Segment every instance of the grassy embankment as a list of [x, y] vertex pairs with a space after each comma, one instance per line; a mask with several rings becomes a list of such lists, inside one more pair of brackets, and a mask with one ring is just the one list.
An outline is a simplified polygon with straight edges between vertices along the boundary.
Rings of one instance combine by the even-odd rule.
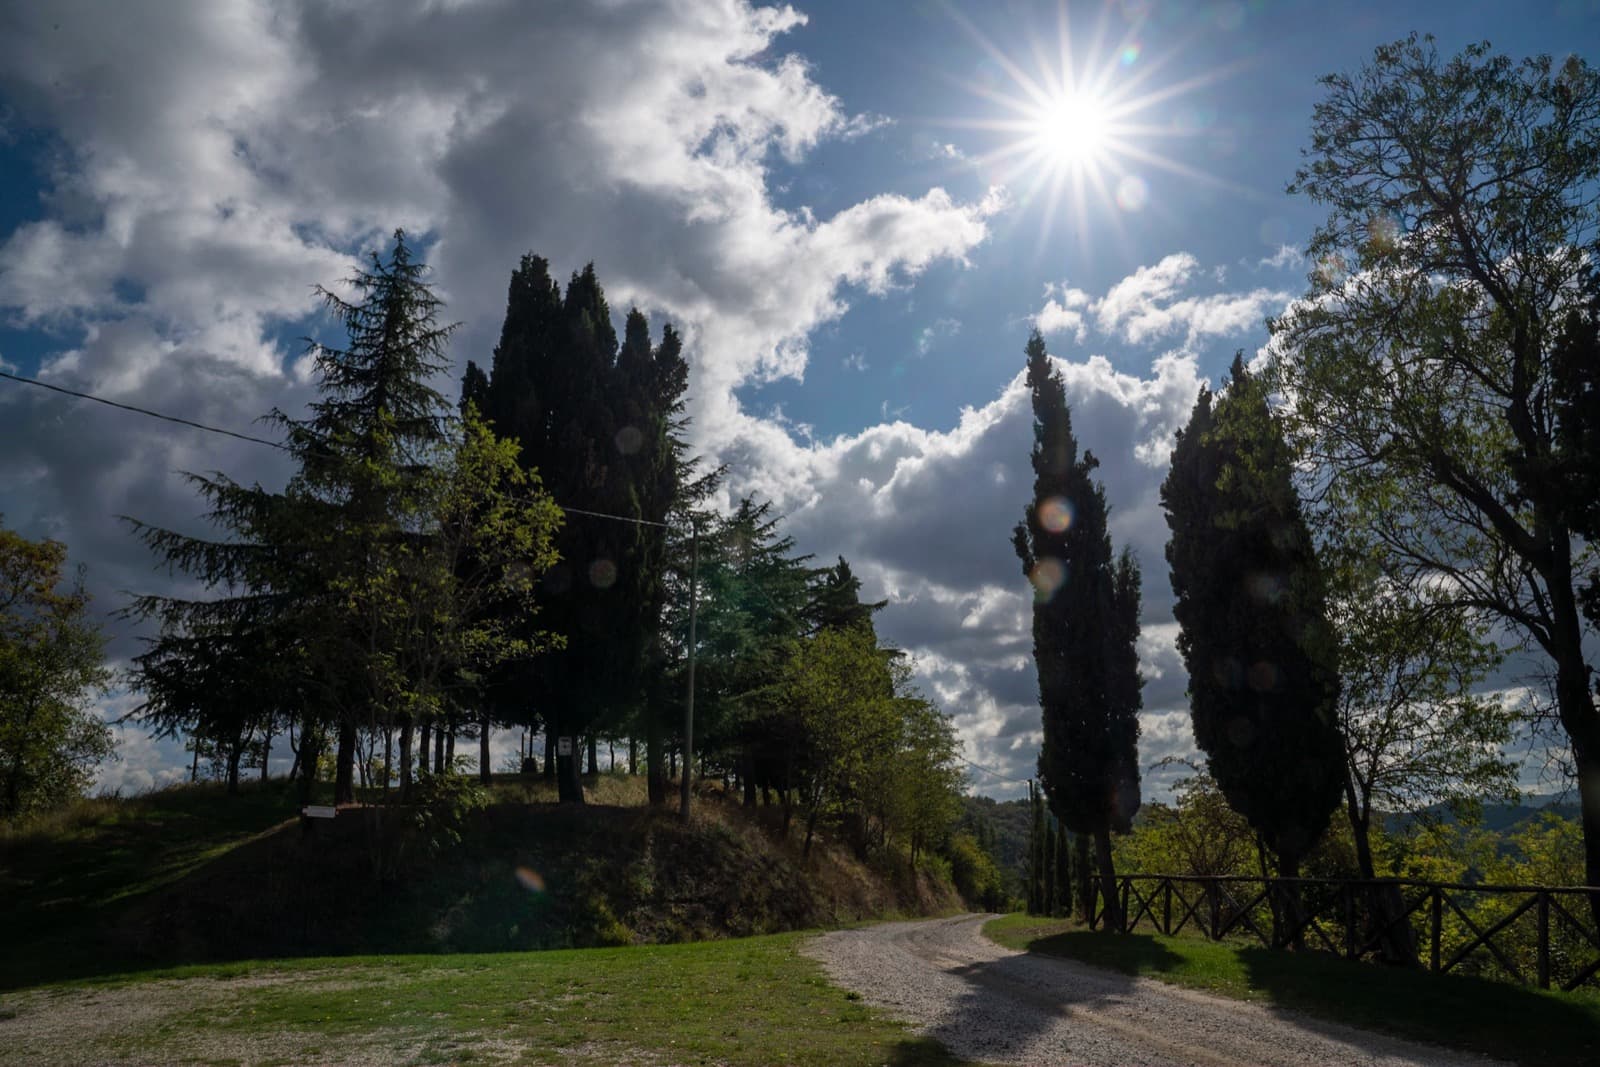
[[369, 957], [210, 965], [0, 994], [0, 1063], [40, 1065], [124, 1062], [410, 1064], [455, 1063], [539, 1064], [708, 1063], [735, 1065], [953, 1065], [959, 1063], [934, 1041], [914, 1037], [826, 982], [819, 967], [795, 951], [803, 935], [783, 934], [694, 944], [500, 954]]
[[984, 933], [1002, 945], [1076, 960], [1128, 974], [1142, 976], [1398, 1036], [1530, 1064], [1574, 1066], [1600, 1064], [1600, 995], [1590, 992], [1563, 994], [1451, 974], [1441, 975], [1343, 960], [1324, 953], [1291, 953], [1227, 941], [1216, 943], [1197, 936], [1121, 935], [1090, 931], [1075, 921], [1011, 915], [987, 923]]
[[561, 808], [549, 802], [546, 783], [509, 778], [494, 783], [495, 804], [465, 818], [458, 842], [433, 856], [407, 826], [415, 812], [356, 808], [303, 833], [293, 792], [276, 782], [227, 798], [215, 786], [184, 787], [132, 798], [90, 800], [22, 828], [0, 833], [0, 926], [7, 930], [6, 952], [0, 955], [0, 988], [190, 963], [350, 954], [480, 952], [677, 942], [823, 927], [888, 915], [951, 911], [959, 906], [947, 884], [923, 871], [870, 867], [826, 844], [803, 861], [797, 840], [780, 841], [771, 824], [776, 813], [703, 798], [690, 825], [643, 806], [643, 781], [622, 776], [600, 776], [585, 808]]

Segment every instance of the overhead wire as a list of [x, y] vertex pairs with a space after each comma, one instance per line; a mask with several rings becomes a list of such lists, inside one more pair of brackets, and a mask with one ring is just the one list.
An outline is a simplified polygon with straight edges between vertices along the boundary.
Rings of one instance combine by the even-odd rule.
[[982, 771], [1001, 780], [1017, 784], [1028, 784], [1033, 779], [1020, 779], [1008, 776], [992, 769], [976, 763], [957, 753], [956, 758], [977, 770]]
[[258, 437], [123, 403], [0, 370], [0, 377], [35, 386], [55, 392], [158, 419], [283, 450], [285, 446], [280, 443]]
[[[82, 400], [88, 400], [120, 410], [169, 422], [214, 434], [220, 434], [257, 445], [262, 445], [282, 451], [286, 451], [285, 445], [279, 442], [271, 442], [263, 437], [257, 437], [216, 426], [206, 426], [205, 422], [196, 422], [192, 419], [183, 419], [176, 416], [113, 400], [60, 386], [4, 371], [0, 371], [0, 377], [29, 386], [35, 386]], [[682, 526], [676, 526], [647, 518], [636, 518], [631, 515], [612, 515], [608, 512], [598, 512], [580, 507], [567, 507], [557, 502], [557, 507], [574, 515], [587, 515], [591, 518], [610, 518], [613, 522], [632, 523], [638, 526], [658, 526], [664, 530], [682, 530]], [[974, 769], [998, 778], [1000, 781], [1023, 785], [1032, 780], [1019, 777], [1011, 777], [972, 761], [962, 755], [957, 755], [957, 759]], [[750, 585], [771, 608], [781, 610], [759, 585]]]
[[[282, 443], [120, 402], [0, 370], [0, 377], [145, 416], [282, 450], [288, 450]], [[564, 506], [558, 503], [564, 512], [670, 529], [678, 528], [667, 523]]]

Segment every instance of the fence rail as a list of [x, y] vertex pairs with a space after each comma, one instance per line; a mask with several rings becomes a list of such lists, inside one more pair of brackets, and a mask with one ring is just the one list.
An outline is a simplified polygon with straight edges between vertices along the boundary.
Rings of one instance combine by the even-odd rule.
[[[1600, 888], [1444, 883], [1402, 879], [1378, 880], [1129, 874], [1116, 878], [1123, 931], [1132, 932], [1143, 924], [1167, 936], [1195, 929], [1211, 940], [1246, 939], [1274, 948], [1294, 945], [1327, 951], [1348, 959], [1375, 959], [1424, 967], [1436, 973], [1469, 973], [1569, 991], [1585, 985], [1600, 986], [1600, 935], [1591, 919], [1590, 900], [1600, 900]], [[1091, 928], [1104, 924], [1106, 914], [1098, 884], [1092, 888], [1088, 906]]]

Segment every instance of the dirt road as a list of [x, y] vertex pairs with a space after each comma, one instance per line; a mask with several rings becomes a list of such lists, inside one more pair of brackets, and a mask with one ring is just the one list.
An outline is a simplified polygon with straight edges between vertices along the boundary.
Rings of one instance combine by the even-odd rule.
[[996, 1064], [1238, 1067], [1264, 1065], [1331, 1065], [1487, 1067], [1496, 1061], [1423, 1046], [1278, 1010], [1187, 990], [1070, 961], [1012, 951], [983, 938], [981, 927], [990, 916], [967, 916], [953, 919], [890, 924], [828, 934], [810, 942], [804, 951], [825, 966], [833, 981], [934, 1036], [961, 1057]]

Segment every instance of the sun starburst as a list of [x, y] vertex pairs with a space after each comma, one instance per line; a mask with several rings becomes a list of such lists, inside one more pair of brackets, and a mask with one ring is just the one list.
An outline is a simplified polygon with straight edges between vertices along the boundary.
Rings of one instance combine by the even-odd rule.
[[1132, 19], [1113, 35], [1105, 12], [1086, 42], [1074, 41], [1064, 4], [1059, 7], [1054, 49], [1043, 35], [1034, 36], [1030, 66], [1001, 50], [970, 22], [952, 13], [1004, 77], [989, 82], [958, 80], [959, 85], [989, 105], [990, 115], [949, 120], [950, 125], [969, 127], [997, 135], [994, 145], [970, 159], [1023, 204], [1042, 204], [1044, 218], [1038, 234], [1041, 247], [1051, 237], [1056, 216], [1066, 204], [1081, 235], [1088, 231], [1092, 213], [1114, 212], [1118, 229], [1123, 216], [1145, 209], [1149, 199], [1148, 173], [1155, 169], [1215, 184], [1216, 178], [1181, 161], [1173, 152], [1176, 139], [1193, 136], [1196, 130], [1160, 116], [1164, 108], [1223, 76], [1223, 71], [1163, 82], [1167, 58], [1148, 56], [1138, 38], [1142, 20]]

